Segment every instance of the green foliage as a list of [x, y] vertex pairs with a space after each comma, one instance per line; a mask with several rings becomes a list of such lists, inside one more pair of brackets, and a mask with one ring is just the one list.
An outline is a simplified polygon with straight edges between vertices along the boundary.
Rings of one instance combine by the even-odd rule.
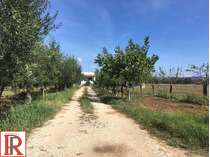
[[[182, 112], [169, 111], [159, 110], [154, 110], [148, 109], [138, 106], [130, 106], [128, 102], [123, 102], [117, 98], [115, 101], [109, 101], [114, 108], [126, 114], [134, 119], [144, 128], [155, 134], [160, 137], [166, 140], [171, 144], [182, 147], [187, 148], [201, 148], [208, 149], [209, 145], [209, 115], [197, 114], [195, 115]], [[94, 91], [96, 91], [99, 97], [105, 99], [105, 97], [109, 98], [111, 96], [106, 92], [102, 91], [100, 88]]]
[[126, 88], [128, 83], [141, 83], [148, 80], [148, 76], [153, 72], [155, 71], [154, 66], [157, 61], [160, 58], [156, 55], [152, 55], [151, 57], [148, 57], [149, 45], [149, 36], [147, 36], [144, 41], [144, 45], [142, 47], [138, 44], [134, 44], [132, 40], [129, 40], [128, 45], [125, 49], [124, 51], [119, 47], [121, 46], [117, 46], [115, 50], [115, 54], [113, 55], [109, 53], [108, 52], [106, 48], [103, 48], [102, 53], [103, 54], [98, 54], [98, 55], [95, 60], [95, 64], [96, 63], [101, 67], [100, 72], [98, 69], [96, 72], [96, 82], [100, 87], [103, 86], [110, 87], [108, 86], [113, 86], [113, 90], [114, 94], [116, 92], [115, 90], [116, 84], [125, 84]]
[[58, 84], [59, 90], [63, 89], [67, 87], [67, 88], [71, 87], [74, 83], [79, 83], [82, 79], [83, 78], [81, 66], [79, 65], [77, 59], [73, 56], [69, 56], [67, 55], [62, 57], [62, 60], [60, 64], [59, 71], [58, 80]]
[[74, 88], [65, 90], [65, 91], [55, 93], [51, 93], [46, 95], [45, 98], [40, 97], [40, 99], [38, 99], [30, 103], [23, 105], [17, 105], [17, 106], [10, 109], [5, 116], [0, 116], [0, 130], [25, 130], [29, 133], [34, 127], [41, 126], [45, 120], [53, 117], [58, 110], [60, 110], [64, 103], [67, 103], [72, 96], [75, 89], [79, 89], [76, 87]]
[[[0, 67], [0, 87], [3, 88], [8, 85], [10, 85], [12, 81], [15, 83], [19, 81], [24, 81], [29, 83], [34, 81], [32, 78], [31, 67], [29, 64], [33, 61], [33, 57], [34, 53], [33, 50], [35, 45], [39, 40], [43, 38], [52, 30], [54, 30], [59, 27], [59, 25], [55, 26], [54, 22], [57, 16], [57, 12], [55, 15], [51, 16], [49, 11], [50, 5], [49, 0], [30, 0], [32, 1], [20, 0], [17, 1], [13, 0], [1, 0], [0, 3], [0, 54], [1, 58]], [[27, 77], [21, 77], [25, 75]], [[13, 81], [16, 79], [17, 81]], [[21, 79], [24, 78], [24, 80]]]
[[80, 82], [83, 77], [81, 73], [82, 72], [81, 67], [78, 63], [77, 59], [73, 56], [64, 55], [61, 53], [60, 46], [55, 39], [52, 38], [49, 42], [48, 45], [43, 44], [43, 42], [38, 42], [34, 48], [33, 51], [33, 61], [30, 63], [26, 64], [24, 68], [20, 71], [14, 75], [16, 79], [13, 79], [9, 85], [10, 85], [14, 88], [18, 87], [27, 90], [27, 92], [32, 92], [33, 87], [41, 87], [44, 97], [44, 92], [46, 87], [53, 87], [53, 85], [56, 90], [63, 90], [64, 88], [68, 88], [72, 87], [73, 84], [76, 83]]
[[83, 112], [88, 113], [93, 113], [94, 112], [94, 108], [90, 101], [89, 97], [88, 96], [88, 92], [86, 87], [84, 90], [83, 96], [79, 99], [80, 105], [81, 108]]

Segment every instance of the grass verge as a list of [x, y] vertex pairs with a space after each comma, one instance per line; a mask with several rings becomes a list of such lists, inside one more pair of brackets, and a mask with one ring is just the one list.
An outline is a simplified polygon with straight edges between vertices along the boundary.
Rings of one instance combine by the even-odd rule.
[[69, 102], [75, 90], [79, 88], [80, 87], [73, 87], [75, 88], [67, 89], [64, 91], [56, 93], [51, 93], [47, 94], [44, 98], [40, 97], [31, 103], [24, 104], [15, 106], [16, 107], [11, 107], [7, 113], [0, 117], [0, 131], [17, 130], [23, 130], [29, 132], [34, 128], [42, 125], [44, 121], [49, 119], [53, 117], [62, 107], [65, 103]]
[[170, 94], [169, 92], [163, 91], [158, 91], [156, 94], [156, 96], [161, 97], [167, 99], [173, 99], [184, 102], [189, 103], [191, 103], [199, 105], [209, 105], [209, 99], [206, 97], [200, 97], [192, 94], [188, 94], [183, 96], [181, 96], [177, 94]]
[[108, 93], [100, 89], [94, 88], [97, 94], [101, 99], [105, 103], [112, 104], [112, 107], [126, 114], [136, 120], [136, 122], [140, 124], [143, 129], [147, 129], [151, 133], [157, 136], [162, 139], [166, 140], [168, 144], [172, 145], [176, 147], [180, 147], [193, 150], [197, 150], [201, 151], [208, 152], [209, 144], [209, 116], [200, 114], [190, 114], [183, 112], [170, 111], [162, 110], [153, 110], [144, 108], [140, 106], [132, 106], [127, 102], [120, 100], [119, 98], [113, 97]]
[[94, 112], [94, 108], [90, 101], [89, 96], [88, 98], [88, 94], [87, 87], [85, 87], [83, 94], [83, 96], [79, 99], [80, 105], [81, 108], [83, 112], [88, 113], [93, 113]]

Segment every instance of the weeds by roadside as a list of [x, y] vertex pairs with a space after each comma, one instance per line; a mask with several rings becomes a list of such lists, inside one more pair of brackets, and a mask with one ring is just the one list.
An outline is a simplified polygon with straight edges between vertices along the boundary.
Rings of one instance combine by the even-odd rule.
[[110, 94], [100, 89], [94, 88], [94, 89], [103, 102], [111, 104], [113, 108], [114, 108], [126, 114], [136, 120], [136, 122], [140, 124], [143, 128], [148, 130], [151, 133], [167, 141], [171, 145], [178, 147], [181, 147], [193, 150], [193, 149], [197, 150], [208, 151], [209, 143], [209, 116], [201, 114], [190, 114], [183, 112], [170, 111], [162, 110], [153, 110], [144, 108], [140, 106], [130, 106], [129, 102], [125, 102], [119, 99], [120, 98], [111, 97]]
[[40, 97], [31, 103], [24, 104], [15, 106], [16, 107], [11, 107], [7, 113], [3, 116], [0, 117], [0, 130], [24, 130], [28, 132], [29, 132], [34, 128], [42, 125], [44, 121], [53, 117], [56, 113], [56, 112], [60, 110], [65, 103], [69, 102], [75, 90], [79, 88], [80, 87], [74, 87], [76, 88], [67, 89], [64, 91], [55, 93], [51, 93], [47, 94], [44, 98]]
[[181, 96], [177, 94], [170, 94], [169, 92], [163, 91], [158, 91], [156, 94], [156, 96], [161, 97], [167, 99], [173, 99], [184, 102], [189, 103], [191, 103], [199, 105], [209, 105], [209, 101], [207, 97], [201, 97], [191, 94], [192, 95], [188, 94], [183, 96]]
[[79, 100], [80, 104], [80, 106], [83, 112], [88, 113], [93, 113], [94, 112], [94, 108], [90, 101], [89, 96], [88, 98], [88, 94], [87, 87], [85, 87], [83, 95]]

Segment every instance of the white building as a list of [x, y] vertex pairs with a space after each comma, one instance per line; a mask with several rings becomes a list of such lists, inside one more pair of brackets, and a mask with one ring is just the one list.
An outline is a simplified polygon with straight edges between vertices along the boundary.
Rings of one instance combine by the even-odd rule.
[[88, 81], [90, 84], [93, 84], [93, 81], [95, 81], [95, 77], [96, 77], [94, 73], [95, 72], [83, 72], [83, 73], [85, 77], [83, 81], [81, 81], [81, 85], [85, 85]]

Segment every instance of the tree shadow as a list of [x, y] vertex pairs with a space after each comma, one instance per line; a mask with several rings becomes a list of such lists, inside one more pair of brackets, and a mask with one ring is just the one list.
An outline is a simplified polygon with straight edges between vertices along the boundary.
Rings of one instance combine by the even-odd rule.
[[110, 96], [103, 96], [100, 98], [103, 103], [108, 104], [113, 104], [113, 102], [122, 100], [122, 98]]

